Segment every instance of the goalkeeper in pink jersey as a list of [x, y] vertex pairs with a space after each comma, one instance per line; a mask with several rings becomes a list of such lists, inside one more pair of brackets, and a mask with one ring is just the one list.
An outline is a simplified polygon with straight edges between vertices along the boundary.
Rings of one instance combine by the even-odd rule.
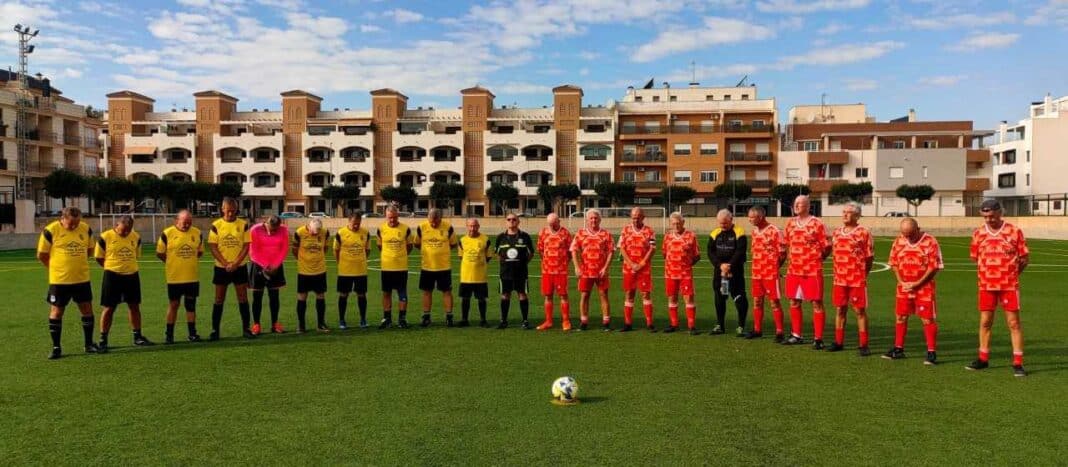
[[286, 285], [283, 263], [289, 250], [289, 238], [288, 229], [278, 216], [272, 215], [265, 221], [252, 227], [251, 234], [249, 273], [250, 288], [253, 292], [252, 309], [254, 327], [259, 327], [262, 310], [263, 290], [267, 288], [273, 333], [283, 333], [284, 331], [278, 319], [280, 307], [279, 289]]

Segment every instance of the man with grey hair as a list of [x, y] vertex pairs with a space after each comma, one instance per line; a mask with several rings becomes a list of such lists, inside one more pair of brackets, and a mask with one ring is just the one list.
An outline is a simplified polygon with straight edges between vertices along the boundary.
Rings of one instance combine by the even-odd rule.
[[851, 305], [857, 317], [858, 333], [858, 353], [862, 356], [870, 355], [868, 346], [867, 285], [866, 280], [873, 266], [874, 256], [873, 236], [867, 228], [858, 224], [861, 213], [861, 205], [852, 200], [844, 206], [842, 212], [842, 226], [834, 230], [831, 243], [833, 275], [833, 287], [832, 298], [836, 311], [834, 342], [826, 349], [831, 352], [844, 350], [844, 339], [847, 310]]
[[453, 304], [451, 266], [451, 251], [456, 248], [458, 240], [454, 230], [450, 223], [442, 220], [442, 214], [440, 209], [434, 208], [428, 211], [427, 220], [421, 223], [416, 230], [415, 246], [420, 249], [421, 267], [419, 282], [419, 287], [422, 292], [422, 313], [421, 327], [428, 327], [431, 323], [432, 295], [435, 288], [442, 293], [447, 327], [453, 327]]
[[141, 251], [141, 236], [133, 229], [134, 219], [127, 214], [118, 218], [113, 229], [102, 232], [95, 248], [96, 261], [104, 268], [103, 282], [101, 292], [100, 341], [98, 347], [101, 354], [108, 351], [108, 336], [112, 323], [113, 314], [119, 303], [126, 303], [129, 310], [129, 317], [135, 345], [140, 346], [154, 345], [141, 334], [141, 288], [138, 263]]
[[329, 332], [325, 319], [326, 307], [325, 296], [327, 281], [326, 252], [329, 236], [328, 230], [322, 227], [322, 223], [319, 219], [313, 218], [306, 225], [298, 228], [294, 234], [293, 240], [292, 251], [297, 263], [298, 270], [297, 281], [297, 300], [296, 309], [298, 321], [298, 332], [305, 333], [306, 325], [307, 296], [309, 292], [314, 292], [316, 296], [315, 306], [318, 332]]
[[724, 208], [717, 213], [718, 227], [711, 232], [707, 249], [707, 253], [713, 265], [713, 284], [717, 322], [711, 333], [713, 335], [724, 334], [726, 330], [725, 320], [726, 302], [729, 297], [734, 304], [738, 317], [736, 337], [745, 337], [745, 322], [748, 311], [748, 300], [746, 296], [744, 271], [748, 248], [747, 237], [743, 228], [733, 223], [733, 214]]

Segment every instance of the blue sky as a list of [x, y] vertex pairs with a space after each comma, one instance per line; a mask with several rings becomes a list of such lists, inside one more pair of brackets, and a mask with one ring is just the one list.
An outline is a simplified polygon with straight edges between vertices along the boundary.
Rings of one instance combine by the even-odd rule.
[[947, 119], [975, 120], [977, 127], [992, 128], [998, 121], [1024, 118], [1029, 101], [1068, 93], [1068, 60], [1064, 59], [1064, 39], [1068, 30], [1068, 0], [702, 0], [527, 0], [505, 1], [237, 0], [159, 0], [128, 2], [108, 0], [0, 0], [0, 64], [16, 66], [14, 25], [18, 21], [41, 29], [30, 70], [50, 76], [55, 86], [80, 103], [105, 106], [105, 93], [127, 88], [156, 98], [158, 109], [193, 106], [192, 92], [216, 88], [241, 99], [240, 108], [279, 108], [281, 91], [298, 88], [323, 95], [325, 108], [368, 108], [368, 90], [389, 86], [408, 94], [412, 106], [457, 106], [461, 88], [481, 83], [495, 92], [497, 105], [537, 106], [551, 104], [551, 87], [569, 82], [585, 88], [585, 103], [599, 104], [621, 97], [627, 85], [640, 86], [650, 78], [682, 87], [691, 79], [691, 62], [696, 64], [698, 81], [705, 85], [732, 85], [747, 74], [763, 97], [776, 97], [783, 118], [791, 105], [818, 103], [823, 92], [831, 103], [864, 102], [879, 121], [899, 117], [914, 107], [922, 120]]

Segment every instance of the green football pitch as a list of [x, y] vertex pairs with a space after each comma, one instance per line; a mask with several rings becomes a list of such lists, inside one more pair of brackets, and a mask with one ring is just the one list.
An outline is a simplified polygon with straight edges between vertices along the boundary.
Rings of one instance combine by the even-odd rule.
[[[567, 464], [985, 465], [990, 464], [1063, 465], [1068, 427], [1068, 321], [1062, 316], [1068, 273], [1068, 242], [1031, 240], [1032, 264], [1022, 278], [1027, 378], [1012, 377], [1007, 331], [1001, 316], [996, 320], [990, 369], [977, 373], [963, 369], [976, 355], [978, 323], [974, 267], [967, 257], [967, 238], [943, 238], [946, 269], [938, 276], [940, 365], [925, 368], [923, 334], [918, 319], [911, 322], [904, 361], [879, 359], [893, 340], [893, 277], [880, 262], [869, 283], [873, 357], [857, 357], [855, 321], [850, 317], [846, 352], [835, 354], [773, 344], [771, 337], [749, 341], [732, 336], [602, 332], [521, 331], [516, 327], [517, 303], [512, 302], [513, 327], [506, 330], [444, 328], [440, 296], [436, 296], [433, 328], [266, 335], [251, 341], [240, 338], [236, 300], [230, 292], [221, 342], [133, 348], [124, 307], [116, 316], [109, 355], [83, 355], [76, 310], [68, 307], [63, 338], [67, 357], [47, 362], [46, 273], [29, 251], [0, 252], [4, 350], [0, 355], [0, 449], [9, 465], [36, 464]], [[142, 267], [146, 336], [162, 342], [165, 298], [161, 265], [147, 251]], [[713, 327], [711, 267], [705, 260], [698, 268], [698, 328]], [[550, 405], [550, 382], [563, 374], [576, 377], [583, 403], [569, 407]], [[203, 261], [199, 332], [206, 337], [210, 326], [210, 263]], [[295, 328], [295, 264], [286, 265], [291, 286], [282, 293], [283, 325]], [[381, 316], [377, 274], [371, 273], [369, 319], [375, 324]], [[659, 280], [653, 290], [658, 327], [667, 325], [666, 302]], [[612, 296], [613, 324], [621, 323], [622, 303], [616, 263]], [[531, 287], [531, 321], [536, 325], [542, 318], [541, 295]], [[409, 283], [415, 322], [420, 308], [414, 273]], [[336, 295], [328, 292], [328, 321], [336, 326]], [[890, 240], [877, 239], [877, 259], [885, 262]], [[93, 264], [93, 289], [99, 295], [100, 268]], [[498, 299], [490, 297], [490, 317], [498, 316]], [[573, 320], [577, 321], [577, 292], [572, 284]], [[806, 338], [811, 336], [811, 314], [806, 306]], [[736, 328], [734, 311], [728, 311], [728, 330]], [[175, 335], [185, 339], [182, 315]], [[348, 322], [357, 321], [352, 297]]]

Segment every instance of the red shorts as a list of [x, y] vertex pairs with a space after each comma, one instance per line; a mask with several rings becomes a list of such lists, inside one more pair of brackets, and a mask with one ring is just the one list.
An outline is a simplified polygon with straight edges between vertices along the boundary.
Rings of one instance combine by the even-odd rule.
[[752, 279], [752, 294], [754, 298], [761, 297], [766, 297], [771, 300], [779, 300], [781, 296], [779, 284], [779, 278], [773, 279], [764, 279], [760, 280], [756, 279]]
[[867, 290], [866, 286], [854, 287], [834, 285], [832, 289], [832, 302], [835, 307], [850, 306], [860, 309], [867, 308]]
[[547, 296], [555, 294], [559, 295], [563, 295], [567, 294], [568, 288], [568, 275], [566, 274], [543, 274], [541, 278], [541, 291], [543, 296]]
[[689, 296], [694, 294], [694, 286], [692, 276], [691, 278], [679, 279], [665, 279], [665, 291], [667, 296], [675, 296], [676, 294], [680, 294], [684, 296]]
[[995, 311], [999, 304], [1004, 312], [1017, 312], [1020, 310], [1019, 299], [1019, 290], [1003, 290], [999, 291], [985, 290], [979, 290], [978, 295], [978, 307], [979, 311]]
[[580, 292], [590, 292], [595, 284], [600, 291], [607, 291], [609, 288], [609, 278], [607, 275], [601, 278], [585, 277], [580, 277], [578, 283], [578, 288]]
[[823, 275], [805, 276], [801, 276], [789, 274], [786, 277], [786, 289], [785, 296], [789, 299], [798, 299], [808, 301], [823, 300]]
[[897, 297], [896, 302], [895, 313], [899, 316], [907, 316], [915, 314], [922, 319], [932, 320], [936, 318], [936, 309], [935, 302], [931, 300], [901, 297]]
[[651, 273], [650, 268], [645, 268], [644, 271], [636, 273], [628, 272], [623, 272], [623, 290], [628, 291], [637, 290], [643, 292], [651, 292], [652, 288]]

